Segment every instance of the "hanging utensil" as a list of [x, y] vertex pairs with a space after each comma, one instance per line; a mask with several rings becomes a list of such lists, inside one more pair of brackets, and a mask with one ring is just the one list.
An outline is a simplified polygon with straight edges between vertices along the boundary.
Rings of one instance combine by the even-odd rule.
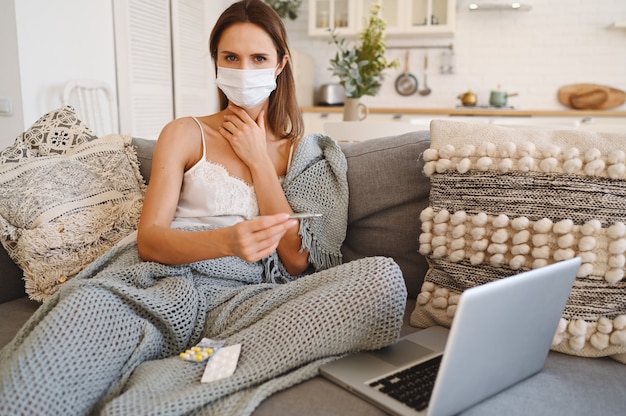
[[428, 61], [428, 57], [427, 53], [425, 53], [424, 58], [424, 89], [420, 90], [419, 93], [422, 96], [426, 96], [430, 94], [432, 90], [428, 87], [427, 82], [427, 77]]
[[405, 66], [404, 73], [399, 76], [398, 77], [395, 82], [395, 88], [397, 92], [401, 95], [406, 96], [414, 94], [418, 89], [418, 81], [416, 77], [409, 72], [409, 51], [407, 50], [405, 57]]

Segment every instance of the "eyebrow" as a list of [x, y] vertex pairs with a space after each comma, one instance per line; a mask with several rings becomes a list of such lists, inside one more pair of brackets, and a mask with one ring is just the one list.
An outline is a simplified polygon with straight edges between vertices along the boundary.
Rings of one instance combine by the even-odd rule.
[[219, 52], [219, 55], [238, 55], [238, 54], [227, 50], [223, 50]]
[[[219, 52], [219, 55], [224, 55], [222, 56], [229, 55], [233, 55], [239, 57], [240, 55], [238, 53], [226, 50], [224, 50]], [[269, 53], [260, 52], [256, 53], [252, 53], [248, 56], [260, 56], [267, 57], [272, 55]]]

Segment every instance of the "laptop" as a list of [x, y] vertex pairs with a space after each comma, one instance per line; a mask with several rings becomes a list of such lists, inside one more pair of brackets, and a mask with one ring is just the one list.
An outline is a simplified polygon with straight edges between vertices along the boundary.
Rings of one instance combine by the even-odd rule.
[[[400, 415], [450, 415], [458, 413], [487, 398], [541, 371], [543, 367], [581, 262], [580, 258], [573, 258], [468, 289], [461, 295], [450, 330], [439, 326], [430, 327], [401, 338], [396, 344], [376, 351], [361, 352], [338, 359], [321, 367], [320, 374], [391, 414]], [[419, 390], [430, 385], [425, 393]]]

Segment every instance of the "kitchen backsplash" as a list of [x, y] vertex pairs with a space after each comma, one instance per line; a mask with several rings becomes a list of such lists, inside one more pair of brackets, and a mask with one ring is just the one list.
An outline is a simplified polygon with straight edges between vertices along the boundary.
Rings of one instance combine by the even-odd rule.
[[[626, 28], [610, 27], [613, 22], [626, 21], [626, 0], [530, 0], [521, 2], [533, 6], [529, 12], [501, 11], [470, 12], [468, 7], [469, 0], [458, 0], [457, 5], [457, 19], [455, 37], [439, 37], [388, 38], [387, 43], [389, 47], [414, 46], [447, 46], [453, 43], [454, 61], [454, 74], [441, 74], [440, 69], [443, 49], [410, 49], [409, 71], [417, 76], [422, 89], [424, 54], [429, 54], [428, 85], [433, 91], [427, 96], [414, 95], [405, 97], [395, 92], [395, 79], [403, 72], [405, 49], [389, 49], [388, 58], [400, 58], [402, 62], [400, 68], [388, 71], [383, 86], [377, 97], [364, 97], [364, 103], [375, 107], [448, 108], [460, 105], [459, 94], [471, 90], [478, 95], [478, 105], [488, 105], [490, 91], [500, 86], [505, 91], [520, 95], [508, 98], [508, 104], [521, 109], [564, 109], [557, 99], [557, 90], [564, 85], [576, 83], [599, 83], [626, 91]], [[312, 38], [307, 35], [308, 0], [304, 0], [297, 21], [286, 20], [292, 49], [310, 55], [315, 63], [315, 87], [338, 80], [330, 75], [329, 62], [337, 50], [325, 39]]]

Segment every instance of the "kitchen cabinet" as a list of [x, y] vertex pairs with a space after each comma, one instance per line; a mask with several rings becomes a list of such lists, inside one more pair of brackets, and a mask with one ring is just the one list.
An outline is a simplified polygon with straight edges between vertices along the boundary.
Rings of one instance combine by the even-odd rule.
[[356, 17], [356, 2], [360, 0], [310, 0], [308, 3], [308, 16], [309, 14], [308, 29], [309, 35], [314, 36], [330, 36], [330, 30], [335, 29], [338, 34], [345, 36], [353, 35], [357, 33], [358, 29], [355, 21]]
[[[480, 120], [487, 123], [504, 127], [519, 128], [525, 128], [549, 130], [568, 130], [591, 131], [613, 133], [622, 133], [626, 132], [626, 117], [582, 116], [481, 116], [479, 117], [471, 117], [477, 121]], [[459, 119], [458, 116], [452, 116], [448, 119], [455, 120]]]
[[[568, 110], [487, 110], [466, 108], [444, 109], [432, 109], [422, 108], [418, 109], [398, 108], [369, 108], [369, 116], [363, 121], [410, 123], [417, 130], [428, 130], [432, 119], [442, 119], [475, 123], [491, 124], [514, 128], [528, 128], [591, 131], [615, 133], [626, 133], [626, 111]], [[306, 134], [324, 132], [324, 123], [332, 121], [341, 121], [343, 117], [343, 107], [304, 107], [303, 112]]]
[[305, 136], [310, 134], [317, 133], [324, 133], [324, 123], [332, 121], [342, 121], [343, 117], [343, 107], [339, 107], [341, 110], [341, 112], [322, 112], [303, 112], [303, 116], [305, 131]]
[[[303, 111], [303, 117], [305, 128], [305, 135], [316, 133], [325, 133], [324, 124], [330, 122], [339, 122], [343, 120], [343, 107], [328, 107], [326, 111]], [[363, 122], [380, 122], [378, 123], [394, 122], [408, 124], [410, 123], [415, 125], [415, 130], [423, 130], [428, 129], [429, 125], [430, 119], [417, 119], [414, 115], [370, 112]]]
[[[324, 124], [328, 122], [335, 122], [343, 120], [343, 107], [327, 107], [326, 111], [321, 107], [316, 107], [317, 111], [303, 111], [303, 116], [305, 127], [305, 135], [315, 133], [324, 133]], [[370, 112], [364, 121], [367, 122], [396, 122], [411, 123], [415, 116], [407, 114], [396, 114], [386, 113]], [[422, 127], [428, 128], [428, 124], [423, 124]]]
[[336, 28], [338, 34], [345, 36], [356, 36], [362, 29], [369, 15], [370, 8], [374, 3], [381, 2], [383, 7], [381, 12], [387, 24], [386, 34], [390, 36], [415, 35], [452, 35], [454, 31], [456, 12], [456, 0], [310, 0], [309, 5], [309, 36], [329, 36], [329, 29]]
[[584, 117], [578, 119], [577, 129], [588, 131], [595, 131], [617, 133], [626, 133], [626, 117]]
[[[391, 36], [396, 35], [411, 35], [416, 34], [429, 35], [452, 35], [454, 31], [456, 12], [455, 0], [381, 0], [383, 6], [382, 11], [383, 17], [387, 23], [386, 33]], [[361, 0], [357, 9], [360, 14], [357, 21], [362, 23], [369, 14], [370, 6], [380, 0]]]

